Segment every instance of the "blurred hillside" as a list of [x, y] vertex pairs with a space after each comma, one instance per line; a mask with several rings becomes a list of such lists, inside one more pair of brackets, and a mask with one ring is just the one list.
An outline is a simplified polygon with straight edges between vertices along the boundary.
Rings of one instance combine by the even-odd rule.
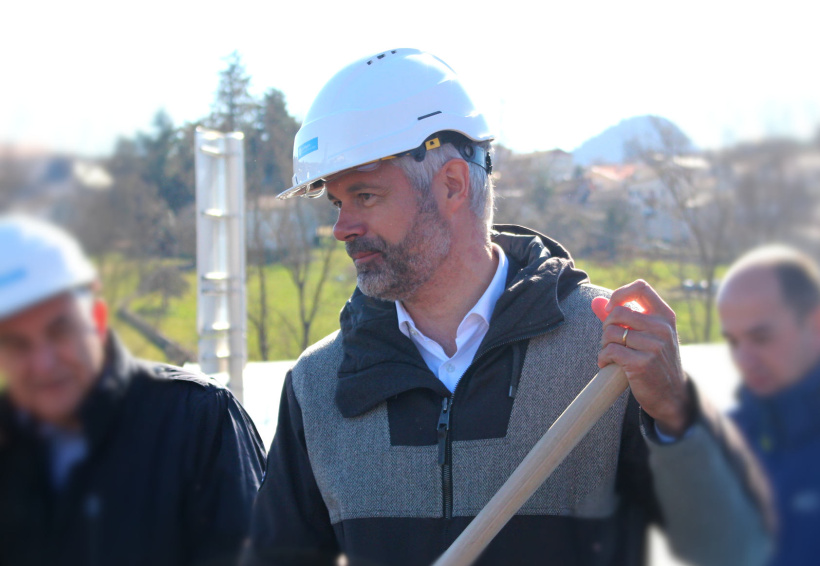
[[584, 167], [599, 164], [624, 163], [635, 157], [630, 151], [638, 144], [643, 150], [651, 150], [657, 152], [664, 152], [667, 148], [667, 144], [660, 132], [663, 131], [679, 140], [679, 148], [688, 153], [693, 153], [695, 149], [684, 132], [676, 125], [662, 117], [648, 115], [628, 118], [608, 128], [601, 133], [587, 140], [572, 152], [575, 163]]

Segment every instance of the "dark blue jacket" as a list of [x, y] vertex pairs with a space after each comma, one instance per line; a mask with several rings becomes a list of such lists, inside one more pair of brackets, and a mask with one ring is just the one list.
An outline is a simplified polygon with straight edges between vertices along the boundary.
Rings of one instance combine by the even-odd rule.
[[21, 422], [6, 395], [0, 395], [0, 566], [228, 566], [234, 563], [248, 528], [252, 502], [262, 478], [265, 451], [251, 420], [232, 394], [213, 380], [175, 367], [134, 360], [111, 334], [105, 371], [80, 410], [89, 449], [87, 457], [72, 470], [62, 491], [52, 490], [46, 449], [33, 427]]
[[779, 521], [779, 537], [773, 566], [820, 565], [820, 364], [807, 377], [788, 389], [772, 397], [762, 398], [755, 396], [746, 388], [741, 389], [739, 407], [733, 416], [769, 475], [775, 496]]

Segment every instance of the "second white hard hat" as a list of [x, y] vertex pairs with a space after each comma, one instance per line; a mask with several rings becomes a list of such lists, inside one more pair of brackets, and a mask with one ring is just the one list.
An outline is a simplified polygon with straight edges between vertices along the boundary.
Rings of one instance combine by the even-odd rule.
[[0, 215], [0, 303], [0, 319], [6, 318], [27, 308], [66, 291], [93, 283], [97, 277], [95, 269], [83, 252], [77, 240], [59, 227], [31, 217], [16, 215]]
[[330, 175], [420, 147], [428, 137], [437, 132], [456, 132], [475, 142], [493, 140], [486, 118], [476, 107], [452, 68], [435, 56], [415, 49], [396, 49], [354, 62], [335, 74], [315, 98], [295, 139], [293, 154], [294, 171], [293, 186], [279, 195], [279, 199], [303, 195]]

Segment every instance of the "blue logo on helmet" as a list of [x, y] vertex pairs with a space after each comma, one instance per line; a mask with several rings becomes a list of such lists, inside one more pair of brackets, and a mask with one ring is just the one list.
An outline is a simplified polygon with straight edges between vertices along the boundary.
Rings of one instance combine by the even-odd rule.
[[297, 158], [300, 159], [304, 156], [318, 150], [318, 137], [316, 137], [311, 139], [299, 146], [297, 153]]
[[0, 274], [0, 288], [10, 285], [19, 281], [26, 277], [27, 273], [26, 269], [21, 267], [15, 270], [6, 273]]

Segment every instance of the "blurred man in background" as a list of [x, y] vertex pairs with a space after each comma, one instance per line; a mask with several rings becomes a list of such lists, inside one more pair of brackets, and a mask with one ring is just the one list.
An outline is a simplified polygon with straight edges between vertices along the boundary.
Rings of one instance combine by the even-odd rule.
[[261, 480], [264, 463], [264, 448], [250, 419], [229, 391], [209, 379], [177, 368], [133, 359], [107, 326], [107, 307], [95, 294], [98, 276], [73, 237], [51, 225], [25, 217], [0, 217], [0, 374], [5, 383], [0, 399], [0, 565], [82, 564], [95, 565], [180, 565], [232, 563], [246, 533], [252, 501]]
[[795, 566], [817, 564], [820, 556], [820, 414], [820, 270], [811, 259], [794, 249], [770, 246], [752, 251], [732, 266], [719, 292], [718, 305], [723, 331], [743, 380], [739, 407], [733, 416], [769, 473], [774, 489], [780, 521], [780, 536], [773, 564]]

